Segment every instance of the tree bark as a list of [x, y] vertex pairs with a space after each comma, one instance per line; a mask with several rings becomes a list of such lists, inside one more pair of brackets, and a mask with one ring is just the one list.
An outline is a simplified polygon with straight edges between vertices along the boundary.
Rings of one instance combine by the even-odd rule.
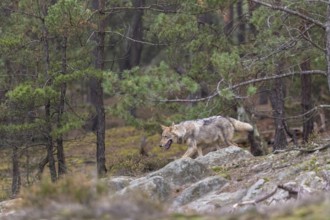
[[[301, 75], [301, 102], [303, 118], [303, 141], [306, 142], [308, 141], [310, 135], [313, 131], [313, 125], [314, 121], [312, 112], [308, 113], [313, 107], [312, 98], [312, 79], [311, 75]], [[310, 63], [308, 59], [307, 61], [305, 61], [301, 64], [301, 68], [303, 71], [308, 70], [310, 70]]]
[[243, 0], [238, 0], [237, 3], [237, 14], [239, 22], [238, 29], [238, 34], [237, 36], [239, 44], [241, 44], [245, 42], [245, 22], [243, 18], [244, 18], [243, 13]]
[[[53, 156], [54, 147], [53, 138], [51, 134], [52, 133], [51, 114], [51, 103], [50, 99], [47, 99], [44, 107], [45, 109], [45, 120], [46, 124], [45, 131], [45, 135], [47, 140], [46, 144], [47, 150], [47, 158], [48, 156], [50, 174], [52, 182], [55, 182], [57, 179], [57, 174], [54, 155]], [[42, 23], [43, 41], [45, 65], [46, 86], [50, 85], [52, 84], [52, 80], [49, 74], [50, 64], [50, 56], [49, 45], [48, 32], [47, 28], [45, 24], [45, 20], [43, 18]], [[43, 16], [44, 18], [47, 14], [47, 4], [44, 0], [42, 3], [42, 10]]]
[[[97, 138], [96, 149], [97, 171], [98, 177], [102, 177], [106, 174], [107, 170], [105, 164], [105, 113], [103, 100], [103, 96], [102, 79], [94, 77], [90, 81], [90, 90], [92, 104], [96, 111], [96, 134]], [[96, 34], [96, 41], [97, 45], [94, 51], [95, 60], [94, 62], [95, 68], [100, 70], [104, 70], [105, 65], [105, 50], [104, 46], [105, 38], [105, 31], [106, 21], [103, 17], [103, 12], [105, 8], [105, 0], [98, 0], [100, 1], [94, 2], [93, 6], [98, 10], [99, 14], [98, 32]]]
[[[123, 63], [121, 66], [121, 71], [128, 69], [132, 69], [134, 67], [139, 65], [140, 63], [143, 46], [143, 44], [137, 41], [142, 41], [143, 39], [143, 20], [142, 20], [144, 12], [143, 10], [134, 10], [133, 12], [131, 24], [132, 28], [131, 34], [130, 38], [137, 40], [136, 42], [128, 41], [127, 39], [127, 46], [126, 59], [124, 59]], [[133, 7], [137, 8], [142, 7], [145, 5], [145, 0], [133, 0]]]
[[16, 197], [18, 194], [20, 190], [21, 184], [21, 177], [19, 167], [19, 163], [18, 148], [17, 146], [13, 146], [12, 153], [12, 197]]
[[[62, 134], [56, 139], [57, 147], [57, 151], [58, 171], [58, 175], [59, 177], [66, 173], [66, 167], [64, 150], [63, 143], [63, 136]], [[60, 96], [58, 105], [57, 120], [57, 128], [61, 128], [62, 126], [62, 118], [64, 111], [65, 104], [66, 88], [66, 83], [62, 83], [60, 87]], [[67, 58], [66, 54], [67, 48], [67, 37], [63, 36], [62, 49], [62, 74], [66, 74], [67, 70]]]
[[47, 151], [47, 155], [49, 163], [49, 166], [51, 181], [54, 182], [57, 180], [57, 173], [56, 169], [55, 160], [53, 153], [54, 149], [53, 137], [51, 135], [52, 130], [51, 119], [50, 106], [51, 108], [50, 101], [51, 100], [47, 100], [47, 102], [45, 106], [45, 110], [46, 126], [46, 135], [47, 143], [46, 141]]
[[329, 91], [330, 91], [330, 0], [328, 1], [327, 14], [327, 20], [325, 25], [326, 27], [326, 49], [327, 67], [327, 79]]
[[234, 10], [233, 3], [231, 3], [228, 9], [227, 8], [223, 16], [224, 22], [224, 31], [227, 36], [231, 33], [233, 29], [234, 15]]
[[[284, 84], [283, 79], [279, 78], [274, 80], [274, 84], [272, 89], [271, 92], [270, 97], [273, 110], [273, 114], [275, 127], [275, 134], [273, 147], [273, 151], [283, 149], [285, 149], [287, 145], [287, 142], [285, 128], [285, 120], [284, 99]], [[280, 69], [282, 65], [278, 65], [277, 75], [281, 75]]]

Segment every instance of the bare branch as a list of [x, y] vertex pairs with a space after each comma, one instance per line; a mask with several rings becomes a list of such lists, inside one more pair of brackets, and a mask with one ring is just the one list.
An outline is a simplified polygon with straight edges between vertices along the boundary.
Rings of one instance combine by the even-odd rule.
[[251, 0], [254, 2], [264, 6], [275, 10], [282, 11], [287, 13], [301, 18], [307, 21], [311, 22], [325, 30], [326, 29], [326, 25], [323, 23], [317, 20], [303, 14], [297, 11], [290, 9], [289, 8], [285, 6], [286, 7], [275, 5], [273, 5], [269, 3], [258, 0]]
[[132, 10], [147, 10], [159, 12], [168, 13], [177, 13], [177, 11], [175, 10], [171, 10], [161, 9], [159, 5], [153, 4], [151, 4], [151, 5], [139, 7], [114, 7], [107, 9], [106, 8], [103, 12], [107, 13], [111, 13], [115, 11]]
[[326, 72], [321, 70], [309, 70], [311, 71], [307, 71], [291, 72], [279, 75], [269, 76], [264, 77], [250, 80], [228, 87], [228, 89], [235, 89], [239, 87], [255, 83], [263, 81], [267, 81], [275, 79], [283, 78], [295, 75], [311, 75], [309, 74], [316, 75], [322, 75], [327, 76]]
[[161, 43], [155, 43], [144, 41], [134, 39], [130, 37], [126, 36], [123, 34], [116, 31], [105, 31], [105, 33], [110, 33], [118, 35], [127, 39], [136, 43], [138, 43], [154, 46], [165, 46], [169, 44]]
[[[291, 72], [285, 74], [268, 76], [260, 78], [254, 79], [253, 79], [236, 84], [222, 89], [226, 89], [231, 90], [236, 89], [240, 87], [264, 81], [268, 81], [280, 78], [283, 78], [296, 75], [322, 75], [327, 76], [326, 72], [321, 70], [311, 70], [307, 71]], [[172, 99], [154, 100], [152, 101], [163, 102], [187, 102], [192, 103], [197, 102], [208, 101], [219, 95], [219, 97], [221, 92], [220, 87], [220, 85], [223, 80], [223, 79], [218, 82], [217, 88], [217, 92], [216, 92], [209, 96], [203, 98], [193, 99]]]

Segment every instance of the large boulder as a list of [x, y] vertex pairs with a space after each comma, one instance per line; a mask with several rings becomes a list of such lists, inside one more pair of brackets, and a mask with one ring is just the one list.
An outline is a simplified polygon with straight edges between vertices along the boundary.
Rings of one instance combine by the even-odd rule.
[[153, 176], [151, 177], [144, 177], [134, 180], [126, 187], [120, 191], [119, 190], [119, 194], [136, 193], [142, 193], [149, 197], [150, 198], [159, 201], [164, 201], [169, 198], [171, 191], [170, 185], [165, 181], [163, 177], [159, 176]]
[[197, 158], [196, 161], [205, 165], [209, 167], [212, 166], [221, 166], [235, 162], [239, 162], [240, 160], [245, 159], [253, 158], [253, 155], [248, 151], [238, 147], [234, 146], [230, 146], [226, 148], [225, 148], [212, 152], [211, 152], [204, 156], [200, 157]]
[[129, 185], [131, 181], [135, 180], [134, 179], [133, 177], [125, 176], [116, 176], [111, 178], [101, 179], [100, 181], [104, 182], [108, 187], [110, 191], [115, 192], [121, 190]]
[[148, 178], [152, 178], [150, 177], [160, 176], [164, 178], [170, 185], [182, 186], [186, 184], [189, 184], [194, 183], [208, 176], [212, 173], [212, 171], [208, 169], [208, 168], [198, 161], [190, 158], [181, 158], [170, 163], [161, 169], [150, 174], [145, 177]]
[[193, 201], [193, 200], [198, 199], [204, 196], [210, 192], [215, 190], [219, 190], [229, 181], [219, 176], [212, 176], [204, 179], [198, 182], [193, 184], [189, 187], [182, 191], [180, 195], [173, 201], [172, 206], [172, 207], [176, 207], [181, 206]]

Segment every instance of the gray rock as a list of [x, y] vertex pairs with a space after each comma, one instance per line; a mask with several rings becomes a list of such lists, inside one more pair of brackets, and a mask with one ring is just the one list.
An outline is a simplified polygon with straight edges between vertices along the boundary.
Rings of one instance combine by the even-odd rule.
[[143, 177], [135, 180], [130, 183], [131, 184], [120, 191], [119, 190], [119, 194], [134, 193], [139, 192], [137, 193], [142, 193], [149, 197], [149, 198], [154, 199], [160, 201], [164, 201], [169, 198], [171, 191], [170, 185], [165, 181], [163, 177], [159, 176], [154, 176], [147, 178]]
[[311, 188], [315, 191], [321, 191], [325, 189], [326, 187], [327, 182], [322, 178], [317, 175], [315, 171], [311, 171], [309, 172], [305, 172], [296, 177], [296, 179], [295, 179], [298, 184], [305, 187], [306, 188]]
[[238, 162], [243, 159], [246, 159], [254, 157], [253, 156], [250, 152], [236, 146], [229, 146], [229, 147], [212, 152], [211, 152], [206, 155], [202, 157], [199, 157], [195, 160], [207, 166], [220, 166], [228, 164], [234, 162], [232, 161]]
[[176, 209], [177, 212], [188, 213], [194, 212], [197, 213], [212, 213], [217, 210], [221, 210], [222, 213], [227, 213], [232, 210], [232, 205], [238, 202], [243, 198], [247, 191], [243, 189], [233, 192], [223, 192], [225, 193], [212, 192], [199, 199], [195, 200], [194, 201]]
[[174, 161], [170, 163], [161, 169], [150, 174], [146, 176], [146, 178], [150, 178], [156, 176], [160, 176], [164, 178], [169, 184], [173, 185], [182, 186], [182, 185], [194, 183], [206, 177], [211, 174], [211, 170], [210, 170], [205, 166], [201, 163], [193, 159], [189, 158], [183, 158]]
[[242, 200], [245, 201], [252, 200], [257, 198], [259, 198], [257, 197], [261, 195], [262, 188], [266, 181], [264, 179], [260, 179], [255, 183], [248, 189], [247, 193]]
[[117, 191], [121, 190], [129, 185], [130, 182], [134, 180], [134, 178], [133, 177], [125, 176], [120, 176], [116, 177], [112, 177], [108, 179], [103, 179], [100, 181], [104, 181], [107, 185], [110, 191]]
[[219, 190], [229, 181], [219, 176], [212, 176], [204, 179], [198, 182], [193, 184], [189, 187], [182, 191], [180, 195], [173, 201], [172, 206], [175, 207], [181, 206], [193, 201], [194, 200], [204, 196], [208, 193], [215, 190]]

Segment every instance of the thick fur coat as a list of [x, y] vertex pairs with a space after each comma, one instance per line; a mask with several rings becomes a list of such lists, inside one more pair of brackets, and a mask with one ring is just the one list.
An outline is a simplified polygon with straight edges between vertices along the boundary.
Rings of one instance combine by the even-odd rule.
[[160, 147], [164, 147], [168, 150], [173, 142], [180, 143], [185, 143], [188, 145], [188, 149], [182, 157], [192, 157], [197, 151], [199, 156], [203, 156], [202, 150], [204, 146], [215, 145], [217, 149], [220, 149], [221, 143], [224, 143], [228, 146], [233, 145], [237, 145], [232, 141], [235, 131], [253, 131], [253, 126], [247, 123], [239, 121], [235, 119], [228, 117], [216, 116], [212, 116], [212, 117], [201, 119], [185, 121], [178, 124], [174, 124], [168, 127], [162, 125], [163, 130], [161, 139], [160, 143]]

